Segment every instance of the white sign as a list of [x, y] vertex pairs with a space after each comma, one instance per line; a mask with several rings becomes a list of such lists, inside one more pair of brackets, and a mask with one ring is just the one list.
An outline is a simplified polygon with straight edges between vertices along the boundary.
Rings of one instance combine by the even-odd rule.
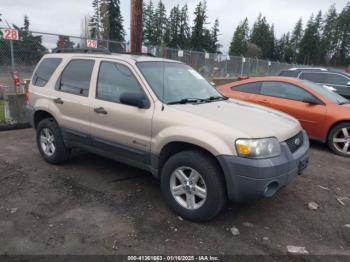
[[184, 57], [184, 51], [183, 50], [179, 50], [178, 53], [178, 57]]
[[268, 66], [271, 66], [272, 62], [271, 64], [271, 61], [268, 61]]
[[1, 29], [1, 30], [3, 34], [3, 39], [12, 40], [19, 40], [19, 35], [17, 30], [13, 29]]
[[146, 46], [142, 46], [142, 52], [143, 54], [147, 54], [148, 52], [148, 48]]
[[244, 57], [242, 57], [242, 63], [245, 63], [246, 62], [246, 58]]
[[228, 54], [226, 57], [227, 62], [228, 61], [230, 61], [230, 56]]
[[87, 39], [87, 44], [86, 42], [87, 48], [97, 48], [97, 40]]
[[209, 59], [210, 58], [210, 54], [209, 53], [205, 53], [205, 59]]

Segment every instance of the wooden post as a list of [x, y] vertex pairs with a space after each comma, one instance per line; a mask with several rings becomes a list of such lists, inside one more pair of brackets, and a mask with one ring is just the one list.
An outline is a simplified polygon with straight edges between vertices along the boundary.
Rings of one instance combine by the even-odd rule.
[[130, 28], [131, 46], [131, 52], [136, 53], [141, 53], [142, 51], [142, 39], [143, 21], [142, 17], [143, 13], [143, 0], [131, 0], [131, 24]]

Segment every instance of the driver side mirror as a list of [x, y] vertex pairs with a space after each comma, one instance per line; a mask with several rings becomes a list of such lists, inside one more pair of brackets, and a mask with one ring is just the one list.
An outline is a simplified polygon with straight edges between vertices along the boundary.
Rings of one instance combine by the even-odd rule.
[[302, 102], [307, 103], [311, 105], [319, 105], [320, 103], [320, 101], [313, 97], [305, 97], [302, 101]]
[[143, 94], [134, 92], [125, 92], [121, 94], [120, 98], [120, 102], [123, 104], [136, 107], [145, 109], [149, 108], [150, 104], [148, 100]]

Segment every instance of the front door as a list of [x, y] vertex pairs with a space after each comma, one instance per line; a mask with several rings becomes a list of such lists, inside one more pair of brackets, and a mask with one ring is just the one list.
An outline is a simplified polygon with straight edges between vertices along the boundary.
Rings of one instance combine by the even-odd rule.
[[101, 61], [99, 65], [99, 71], [96, 77], [96, 85], [95, 94], [91, 99], [90, 115], [91, 117], [91, 134], [94, 147], [114, 155], [122, 161], [145, 164], [150, 163], [151, 138], [151, 134], [153, 111], [153, 103], [150, 103], [150, 108], [140, 108], [123, 104], [120, 101], [120, 97], [124, 92], [133, 93], [141, 93], [150, 101], [134, 71], [126, 63], [111, 61]]

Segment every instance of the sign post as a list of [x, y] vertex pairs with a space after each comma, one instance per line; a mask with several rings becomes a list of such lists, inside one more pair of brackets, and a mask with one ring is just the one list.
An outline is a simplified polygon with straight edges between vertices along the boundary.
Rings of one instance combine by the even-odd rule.
[[3, 38], [10, 41], [10, 45], [11, 59], [11, 70], [12, 75], [14, 74], [15, 70], [14, 53], [13, 40], [19, 40], [19, 35], [17, 30], [9, 28], [7, 28], [1, 30], [3, 34]]

